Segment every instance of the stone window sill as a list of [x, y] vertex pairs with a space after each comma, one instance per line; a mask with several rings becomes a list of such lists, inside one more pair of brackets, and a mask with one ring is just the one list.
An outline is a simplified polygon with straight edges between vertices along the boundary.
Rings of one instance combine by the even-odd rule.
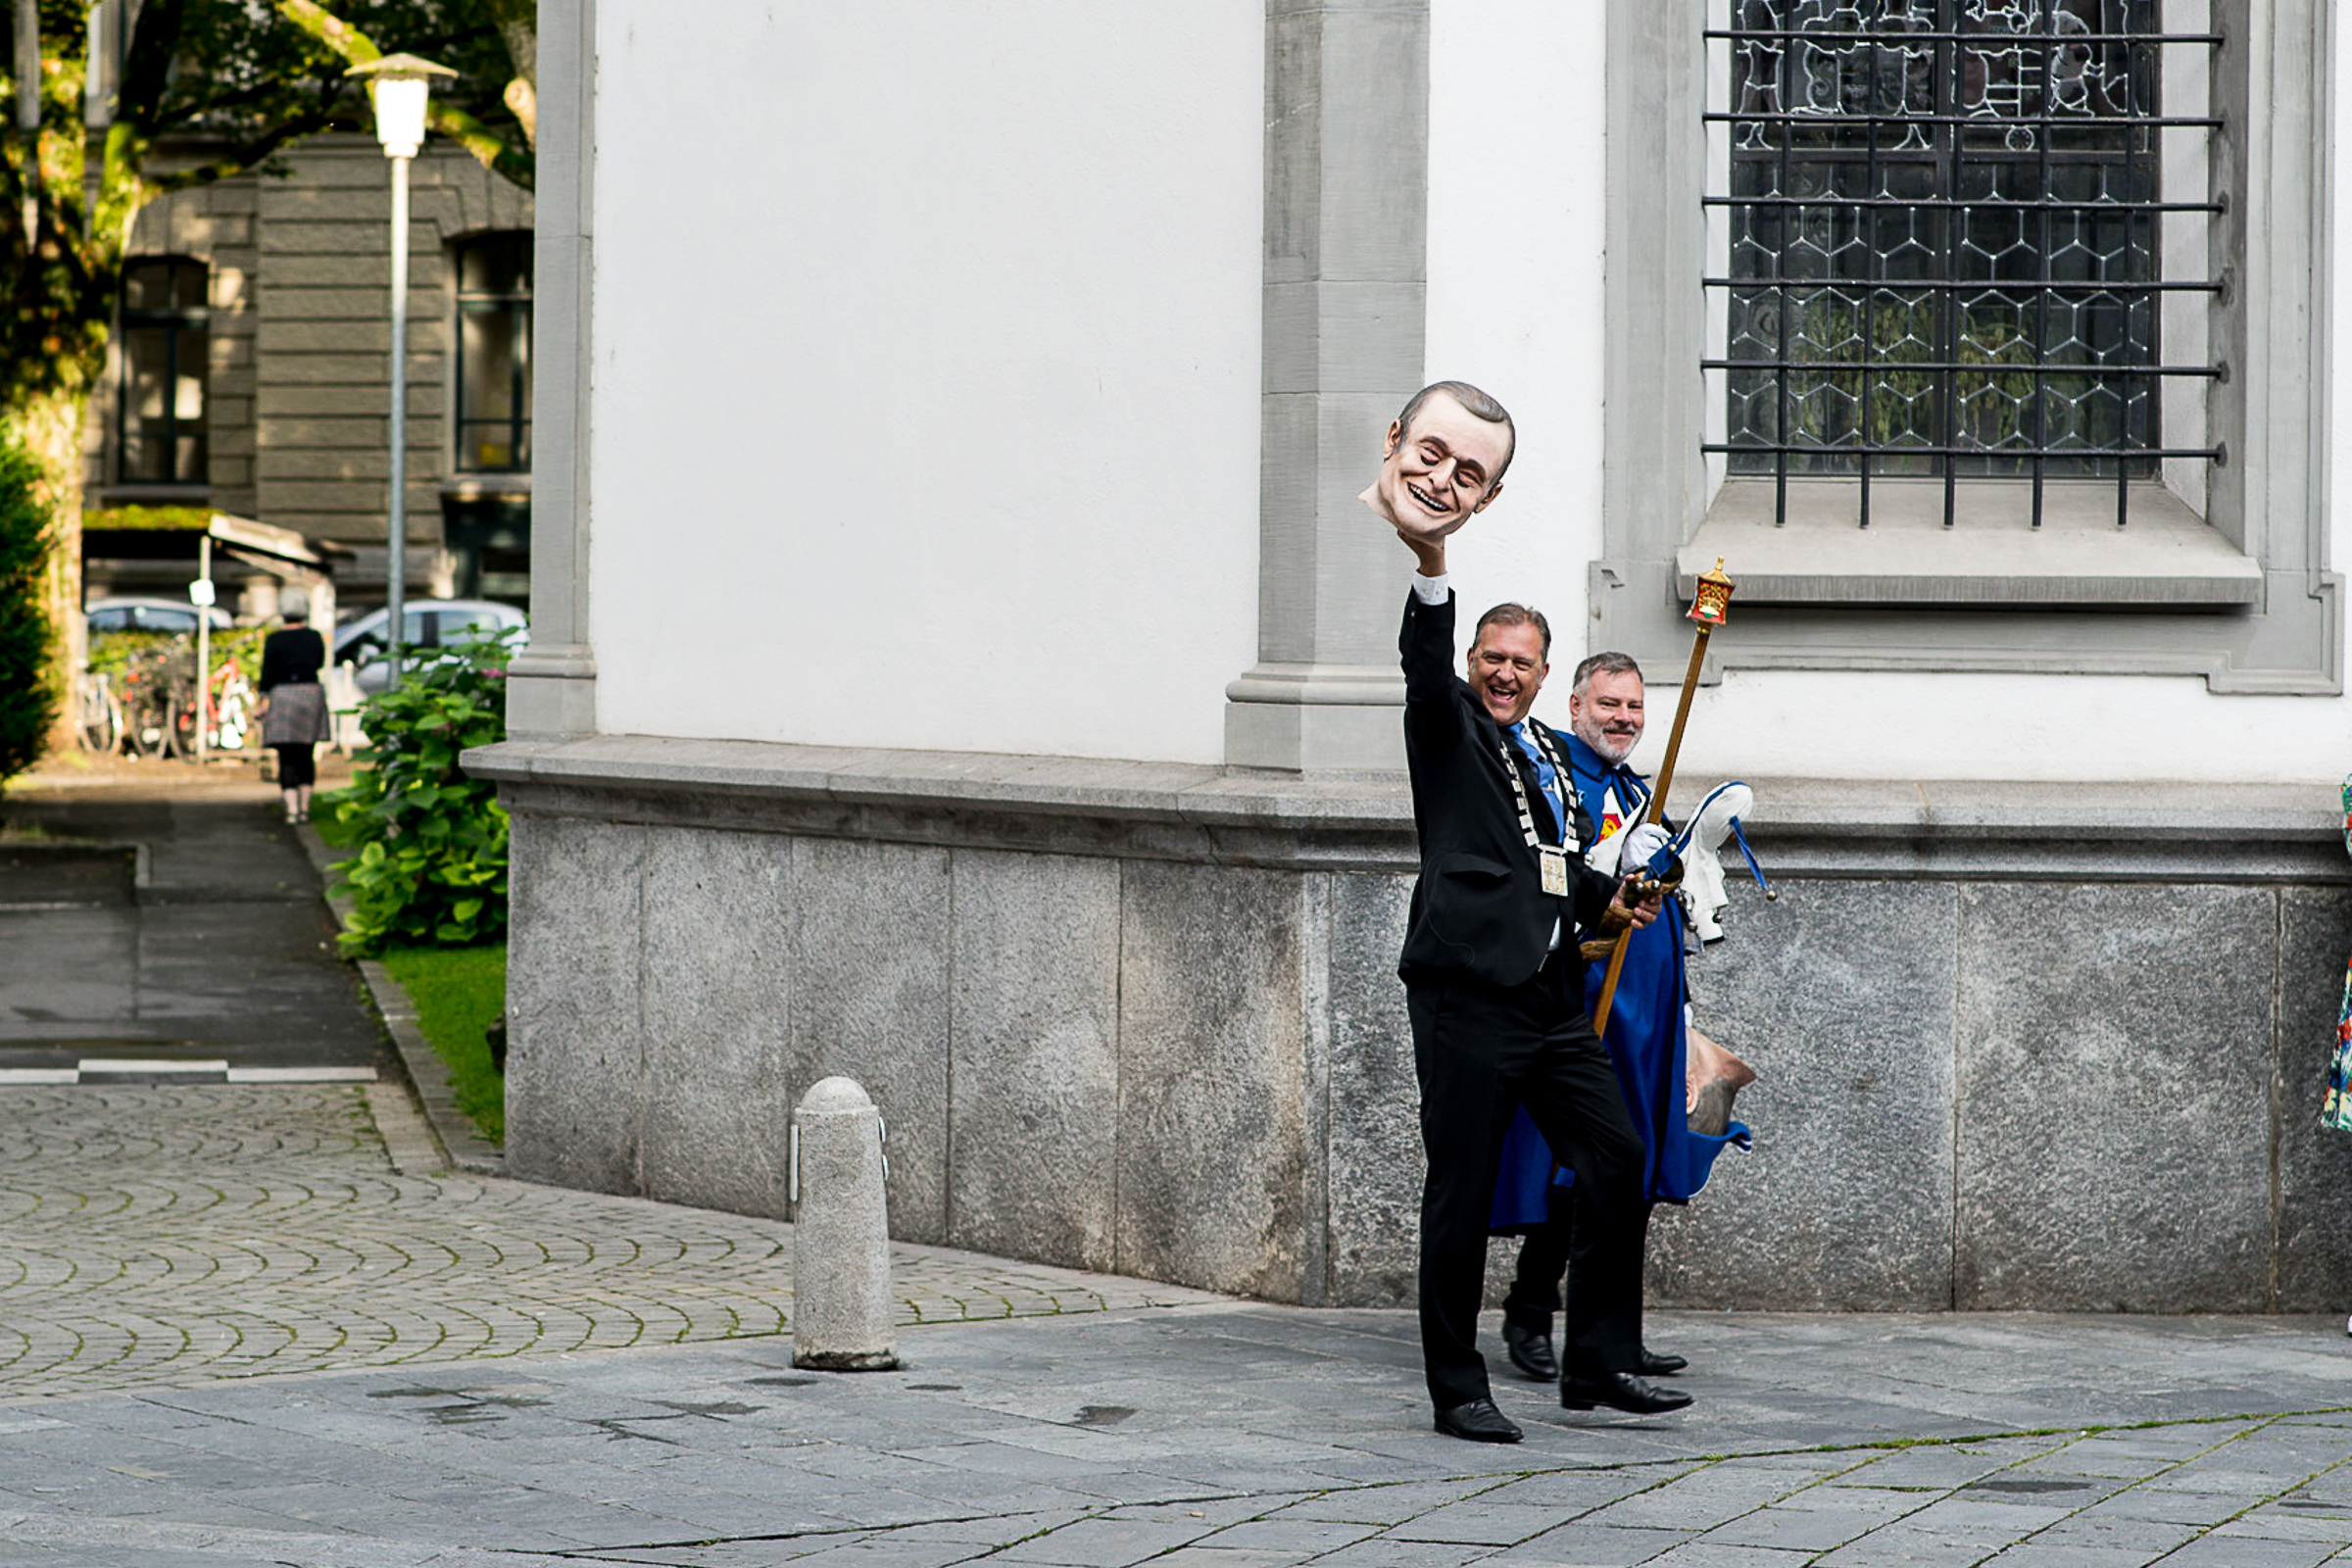
[[2260, 604], [2262, 569], [2159, 484], [2133, 486], [2127, 527], [2116, 527], [2113, 484], [2070, 480], [2045, 484], [2042, 527], [2031, 526], [2031, 486], [2021, 483], [1962, 484], [1960, 521], [1942, 527], [1943, 486], [1938, 480], [1874, 480], [1870, 528], [1855, 524], [1857, 486], [1851, 479], [1791, 479], [1786, 525], [1774, 525], [1775, 481], [1743, 477], [1726, 482], [1693, 538], [1676, 554], [1677, 592], [1688, 604], [1697, 575], [1722, 558], [1742, 605], [2017, 609], [2103, 607], [2229, 612]]

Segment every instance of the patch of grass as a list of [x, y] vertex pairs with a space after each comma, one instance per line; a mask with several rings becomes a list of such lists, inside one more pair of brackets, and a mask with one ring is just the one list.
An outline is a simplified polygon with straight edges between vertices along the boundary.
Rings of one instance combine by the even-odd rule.
[[85, 530], [119, 529], [168, 531], [200, 531], [208, 528], [213, 512], [208, 508], [124, 506], [105, 509], [84, 509], [82, 524]]
[[425, 1039], [450, 1067], [456, 1104], [491, 1143], [504, 1147], [504, 1077], [493, 1070], [484, 1032], [504, 1008], [507, 946], [501, 942], [463, 948], [388, 948], [381, 956], [386, 969], [409, 997]]

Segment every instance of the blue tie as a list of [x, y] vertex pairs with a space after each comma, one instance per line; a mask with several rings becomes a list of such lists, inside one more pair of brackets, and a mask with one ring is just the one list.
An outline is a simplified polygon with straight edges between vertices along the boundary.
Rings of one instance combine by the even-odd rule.
[[1559, 824], [1564, 843], [1566, 815], [1557, 773], [1522, 721], [1508, 728], [1513, 740], [1534, 764], [1540, 788], [1552, 809], [1555, 822]]

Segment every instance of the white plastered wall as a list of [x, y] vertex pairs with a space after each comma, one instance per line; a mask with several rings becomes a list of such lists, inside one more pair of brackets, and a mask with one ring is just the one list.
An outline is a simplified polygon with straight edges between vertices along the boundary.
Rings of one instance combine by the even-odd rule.
[[[1588, 650], [1589, 563], [1600, 554], [1603, 104], [1601, 8], [1520, 0], [1433, 0], [1429, 371], [1487, 384], [1518, 416], [1523, 441], [1503, 497], [1460, 538], [1451, 559], [1467, 612], [1501, 599], [1533, 600], [1551, 617], [1556, 638], [1554, 678], [1537, 711], [1564, 725], [1568, 669]], [[2352, 698], [2214, 695], [2201, 678], [1736, 671], [1696, 696], [1681, 768], [1691, 785], [1732, 775], [1936, 779], [2302, 781], [2330, 787], [2352, 769]], [[2330, 567], [2352, 559], [2352, 245], [2338, 232], [2333, 257]], [[1652, 725], [1636, 763], [1655, 768], [1678, 693], [1681, 668], [1650, 671]], [[2347, 161], [2339, 152], [2333, 171], [2338, 224], [2352, 216]], [[2352, 83], [2352, 27], [2336, 28], [2336, 81]], [[1722, 639], [1738, 637], [1738, 598]]]
[[[1468, 379], [1509, 408], [1520, 438], [1501, 495], [1458, 536], [1447, 563], [1459, 595], [1462, 641], [1479, 612], [1505, 599], [1533, 604], [1552, 624], [1560, 680], [1539, 703], [1538, 714], [1564, 728], [1568, 670], [1585, 650], [1589, 563], [1601, 554], [1603, 166], [1605, 106], [1595, 71], [1602, 52], [1599, 5], [1562, 6], [1554, 0], [1433, 0], [1432, 21], [1427, 369], [1429, 377]], [[1401, 546], [1396, 554], [1400, 587], [1414, 567]]]
[[853, 6], [605, 0], [598, 6], [593, 575], [600, 727], [611, 732], [1217, 761], [1223, 754], [1223, 685], [1255, 656], [1263, 10], [1251, 0], [1158, 8], [1003, 0], [985, 7], [883, 0]]

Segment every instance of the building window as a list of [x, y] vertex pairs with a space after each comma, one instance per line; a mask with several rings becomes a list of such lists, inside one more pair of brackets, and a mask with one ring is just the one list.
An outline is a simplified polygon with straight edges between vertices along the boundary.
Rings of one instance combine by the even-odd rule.
[[[2205, 226], [2221, 209], [2204, 188], [2205, 136], [2221, 123], [2202, 113], [2206, 53], [2220, 39], [2201, 27], [2166, 33], [2154, 0], [1732, 0], [1729, 26], [1712, 29], [1729, 102], [1708, 112], [1719, 187], [1706, 195], [1726, 270], [1705, 280], [1719, 297], [1724, 411], [1720, 438], [1704, 444], [1730, 477], [1772, 475], [1776, 523], [1787, 519], [1790, 476], [1851, 479], [1857, 522], [1869, 527], [1872, 479], [1940, 479], [1942, 524], [1965, 518], [1968, 479], [2031, 481], [2030, 524], [2042, 525], [2045, 481], [2103, 480], [2118, 525], [2129, 521], [2133, 488], [2217, 457], [2203, 420], [2204, 385], [2223, 373], [2204, 354], [2203, 309], [2220, 287], [2203, 265]], [[2164, 95], [2168, 73], [2200, 90]], [[2175, 488], [2203, 499], [2201, 470]]]
[[457, 468], [466, 472], [517, 472], [529, 468], [532, 236], [527, 231], [490, 235], [465, 242], [458, 249]]
[[[2330, 552], [2332, 95], [2337, 7], [2321, 0], [1709, 0], [1702, 19], [1655, 0], [1606, 0], [1605, 51], [1607, 93], [1606, 314], [1616, 323], [1603, 358], [1602, 542], [1589, 644], [1674, 665], [1687, 656], [1691, 586], [1720, 556], [1740, 585], [1740, 634], [1711, 644], [1709, 670], [1911, 670], [2201, 676], [2214, 693], [2341, 693], [2343, 610]], [[1959, 206], [1889, 183], [1904, 156], [1990, 195], [1974, 206], [2020, 220], [1974, 271], [1936, 275], [1917, 252], [1957, 251]], [[1734, 262], [1733, 154], [1745, 121], [1762, 123], [1747, 192], [1770, 191], [1783, 217], [1753, 223], [1772, 260]], [[1829, 328], [1817, 365], [1793, 352], [1810, 295], [1853, 302], [1851, 341]], [[2025, 344], [1994, 364], [1983, 330], [1960, 342], [1965, 308], [1997, 295]], [[1786, 377], [1749, 416], [1759, 379], [1741, 383], [1749, 452], [1733, 452], [1732, 377]], [[1897, 359], [1912, 299], [1924, 300], [1929, 337]], [[1735, 290], [1750, 319], [1741, 363], [1730, 345]]]
[[181, 257], [127, 261], [122, 273], [121, 303], [121, 392], [119, 478], [124, 484], [203, 484], [208, 482], [207, 400], [209, 348], [208, 270], [203, 263]]

